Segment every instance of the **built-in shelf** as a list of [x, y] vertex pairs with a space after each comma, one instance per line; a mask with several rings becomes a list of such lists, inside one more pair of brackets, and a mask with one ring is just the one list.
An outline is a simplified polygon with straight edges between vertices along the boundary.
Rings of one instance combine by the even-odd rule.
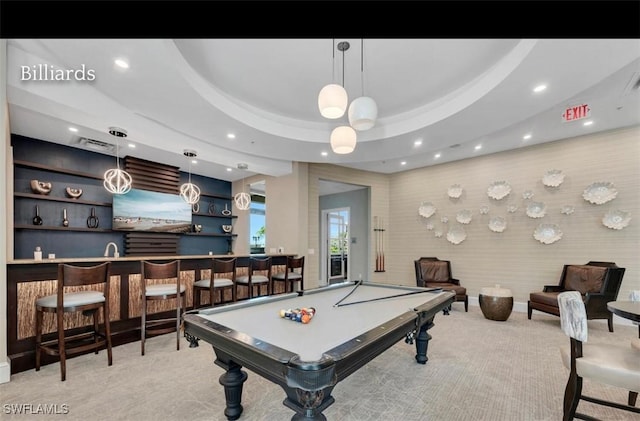
[[236, 234], [216, 233], [205, 233], [199, 232], [201, 233], [184, 233], [184, 235], [195, 236], [202, 236], [221, 237], [235, 237], [238, 235]]
[[42, 164], [28, 161], [18, 160], [14, 160], [14, 165], [27, 168], [32, 168], [37, 169], [44, 170], [57, 173], [70, 175], [100, 180], [104, 179], [102, 175], [98, 175], [77, 171], [60, 168]]
[[238, 216], [234, 215], [229, 215], [229, 216], [218, 214], [212, 214], [196, 213], [192, 213], [193, 216], [213, 217], [216, 218], [238, 218]]
[[20, 224], [16, 224], [15, 229], [39, 230], [62, 231], [85, 232], [117, 232], [110, 229], [93, 228], [83, 227], [72, 227], [52, 226], [36, 225]]
[[205, 193], [201, 193], [200, 196], [215, 198], [229, 200], [233, 200], [233, 197], [229, 196], [220, 195]]
[[86, 200], [60, 197], [29, 193], [23, 193], [17, 192], [13, 194], [16, 197], [27, 198], [41, 200], [45, 200], [57, 202], [61, 202], [77, 204], [83, 204], [87, 205], [100, 206], [111, 207], [113, 203], [105, 202], [90, 201]]

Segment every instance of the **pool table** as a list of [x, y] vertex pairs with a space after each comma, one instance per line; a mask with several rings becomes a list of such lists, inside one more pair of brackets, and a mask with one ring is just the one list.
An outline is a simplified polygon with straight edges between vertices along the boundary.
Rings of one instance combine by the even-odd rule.
[[[211, 344], [216, 356], [215, 363], [227, 371], [218, 380], [224, 387], [226, 402], [225, 415], [229, 421], [238, 419], [243, 411], [241, 403], [242, 388], [247, 376], [244, 367], [281, 386], [287, 394], [283, 404], [296, 412], [291, 420], [327, 420], [322, 411], [335, 402], [331, 392], [337, 384], [402, 339], [409, 343], [416, 342], [416, 363], [426, 364], [428, 341], [432, 338], [426, 331], [432, 327], [435, 315], [450, 306], [455, 297], [454, 293], [436, 289], [379, 284], [355, 281], [342, 283], [316, 289], [253, 299], [228, 305], [201, 309], [184, 316], [184, 334], [194, 347], [199, 339]], [[280, 317], [280, 309], [315, 308], [315, 313], [307, 324]]]

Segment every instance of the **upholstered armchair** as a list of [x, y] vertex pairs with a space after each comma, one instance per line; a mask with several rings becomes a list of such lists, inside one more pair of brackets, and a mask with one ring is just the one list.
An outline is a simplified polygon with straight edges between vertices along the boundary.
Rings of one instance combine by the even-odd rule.
[[445, 290], [456, 292], [455, 302], [464, 302], [465, 312], [468, 311], [468, 298], [466, 288], [461, 286], [459, 280], [452, 277], [450, 261], [444, 260], [440, 260], [435, 257], [422, 257], [414, 261], [415, 268], [416, 282], [417, 286], [421, 287], [438, 288]]
[[578, 291], [583, 298], [585, 305], [588, 320], [597, 319], [607, 319], [609, 331], [613, 333], [613, 314], [605, 307], [608, 302], [616, 300], [625, 270], [612, 262], [603, 262], [591, 261], [584, 265], [564, 265], [558, 285], [545, 285], [542, 292], [536, 292], [530, 293], [530, 299], [528, 303], [528, 319], [531, 319], [532, 311], [536, 310], [559, 316], [558, 294], [565, 291]]

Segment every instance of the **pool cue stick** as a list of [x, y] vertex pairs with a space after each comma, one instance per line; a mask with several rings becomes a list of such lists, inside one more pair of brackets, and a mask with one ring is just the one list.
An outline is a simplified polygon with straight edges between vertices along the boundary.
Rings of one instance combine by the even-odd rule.
[[371, 299], [352, 302], [347, 303], [343, 304], [338, 303], [333, 307], [340, 307], [357, 304], [383, 300], [388, 299], [395, 298], [423, 293], [430, 292], [441, 292], [443, 288], [432, 288], [424, 290], [416, 291], [400, 294], [384, 297], [380, 297]]
[[333, 307], [338, 307], [341, 302], [352, 294], [357, 288], [359, 286], [363, 283], [363, 280], [358, 280], [352, 290], [334, 305]]
[[378, 233], [379, 235], [378, 228], [378, 218], [376, 215], [374, 218], [374, 232], [375, 250], [376, 256], [375, 267], [375, 271], [378, 272], [379, 270], [379, 248]]
[[381, 246], [381, 271], [385, 271], [384, 256], [384, 223], [382, 218], [380, 218], [380, 226]]

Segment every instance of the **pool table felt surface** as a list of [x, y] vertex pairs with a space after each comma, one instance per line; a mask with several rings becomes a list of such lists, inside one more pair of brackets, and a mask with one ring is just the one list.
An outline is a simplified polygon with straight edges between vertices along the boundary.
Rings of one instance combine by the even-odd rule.
[[[245, 335], [248, 341], [257, 340], [262, 341], [299, 355], [301, 361], [316, 361], [322, 358], [323, 353], [408, 312], [406, 317], [416, 318], [414, 309], [447, 292], [427, 292], [350, 305], [343, 305], [353, 302], [367, 300], [421, 290], [420, 288], [390, 285], [386, 286], [362, 284], [337, 307], [333, 306], [354, 289], [351, 282], [336, 288], [324, 288], [307, 292], [302, 296], [291, 294], [254, 299], [251, 303], [247, 302], [201, 310], [199, 316]], [[305, 324], [280, 317], [279, 313], [281, 309], [293, 309], [313, 306], [317, 311], [309, 323]]]

